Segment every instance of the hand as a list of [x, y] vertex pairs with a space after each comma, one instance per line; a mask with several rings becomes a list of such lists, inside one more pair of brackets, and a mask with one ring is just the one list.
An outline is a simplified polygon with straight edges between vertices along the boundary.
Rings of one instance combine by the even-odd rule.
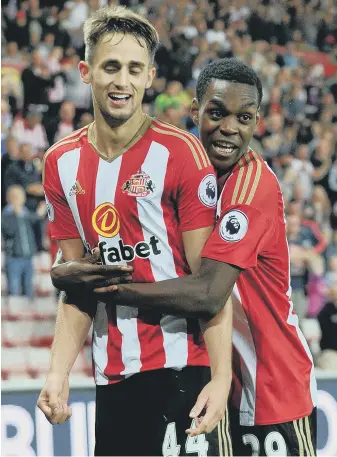
[[36, 215], [41, 218], [44, 218], [46, 216], [47, 212], [47, 207], [45, 202], [43, 201], [41, 201], [38, 206], [36, 210]]
[[[220, 376], [215, 376], [203, 389], [199, 395], [195, 404], [190, 413], [190, 418], [195, 419], [197, 428], [193, 429], [187, 429], [186, 432], [189, 436], [193, 437], [205, 433], [210, 433], [217, 425], [223, 417], [225, 413], [231, 382], [230, 377]], [[199, 416], [205, 408], [205, 416]]]
[[37, 405], [51, 424], [61, 424], [70, 418], [72, 413], [71, 408], [68, 404], [69, 394], [69, 383], [68, 376], [49, 375], [38, 399]]
[[84, 258], [79, 260], [60, 263], [53, 267], [51, 271], [51, 278], [54, 286], [62, 290], [66, 290], [76, 285], [83, 285], [91, 289], [108, 286], [112, 284], [127, 283], [131, 282], [132, 280], [131, 274], [133, 270], [132, 266], [120, 265], [108, 265], [96, 264], [100, 259], [96, 250], [93, 255], [88, 255]]

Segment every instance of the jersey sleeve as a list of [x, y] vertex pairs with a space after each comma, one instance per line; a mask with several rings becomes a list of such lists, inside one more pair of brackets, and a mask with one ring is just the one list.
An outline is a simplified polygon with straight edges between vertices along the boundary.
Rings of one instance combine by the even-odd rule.
[[262, 253], [269, 240], [275, 235], [276, 227], [276, 221], [268, 217], [262, 210], [250, 205], [242, 204], [238, 204], [229, 206], [223, 209], [212, 234], [208, 240], [202, 252], [201, 256], [222, 262], [234, 265], [242, 269], [255, 267], [257, 264], [258, 255]]
[[58, 171], [57, 162], [52, 153], [46, 153], [43, 172], [43, 184], [48, 216], [50, 223], [50, 233], [53, 240], [80, 238], [80, 236], [70, 208], [64, 193], [61, 183]]
[[217, 182], [213, 166], [210, 163], [203, 149], [202, 149], [207, 161], [204, 166], [198, 165], [193, 155], [189, 153], [183, 166], [177, 173], [179, 180], [177, 183], [177, 205], [179, 222], [180, 228], [182, 232], [193, 230], [209, 226], [214, 226], [215, 222], [215, 215], [217, 199]]

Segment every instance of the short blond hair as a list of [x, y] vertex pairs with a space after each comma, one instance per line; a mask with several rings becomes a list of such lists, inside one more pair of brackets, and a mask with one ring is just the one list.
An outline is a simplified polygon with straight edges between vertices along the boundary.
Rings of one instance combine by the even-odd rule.
[[156, 51], [159, 44], [159, 36], [153, 25], [144, 17], [123, 6], [108, 6], [100, 8], [87, 19], [84, 24], [85, 59], [89, 64], [92, 60], [95, 47], [102, 39], [105, 34], [112, 33], [121, 33], [133, 35], [142, 47], [143, 45], [140, 39], [145, 41], [149, 54], [151, 63], [153, 63]]

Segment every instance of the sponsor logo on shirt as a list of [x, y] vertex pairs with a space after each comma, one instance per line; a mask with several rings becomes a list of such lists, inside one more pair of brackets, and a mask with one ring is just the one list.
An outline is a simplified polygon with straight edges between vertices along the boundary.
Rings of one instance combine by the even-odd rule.
[[149, 175], [139, 170], [138, 172], [130, 176], [127, 180], [122, 187], [123, 192], [130, 196], [140, 197], [144, 197], [154, 192], [155, 188], [155, 184]]
[[146, 259], [150, 257], [150, 255], [157, 255], [161, 254], [161, 250], [158, 248], [159, 240], [155, 236], [151, 236], [148, 243], [144, 241], [140, 241], [134, 246], [129, 245], [124, 243], [122, 239], [119, 240], [117, 246], [109, 247], [108, 243], [102, 240], [98, 245], [100, 250], [102, 262], [104, 264], [110, 264], [119, 263], [123, 261], [128, 262], [133, 261], [136, 257], [142, 259]]
[[69, 196], [85, 194], [85, 190], [82, 187], [78, 179], [72, 187], [69, 193]]
[[217, 184], [215, 175], [211, 174], [208, 174], [208, 175], [204, 177], [200, 183], [198, 190], [198, 195], [199, 199], [205, 206], [209, 207], [213, 207], [216, 205], [217, 201]]
[[236, 242], [242, 240], [246, 234], [248, 229], [248, 219], [246, 215], [242, 212], [238, 210], [231, 210], [224, 216], [220, 224], [219, 231], [220, 236], [226, 241], [232, 242]]
[[52, 204], [47, 197], [45, 193], [45, 197], [47, 212], [48, 218], [50, 222], [54, 222], [54, 218], [55, 214], [53, 205]]
[[95, 231], [100, 235], [106, 238], [112, 238], [118, 234], [120, 229], [120, 217], [118, 212], [114, 205], [110, 203], [106, 202], [98, 206], [95, 210], [92, 216], [92, 224]]

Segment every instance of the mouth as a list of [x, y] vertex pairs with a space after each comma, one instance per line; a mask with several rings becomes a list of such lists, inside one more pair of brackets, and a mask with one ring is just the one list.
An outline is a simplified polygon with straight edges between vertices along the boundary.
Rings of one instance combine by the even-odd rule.
[[117, 106], [125, 106], [131, 98], [131, 96], [130, 94], [118, 93], [109, 93], [108, 96], [110, 100], [112, 105]]
[[236, 145], [230, 142], [224, 141], [213, 141], [211, 144], [215, 151], [220, 155], [225, 156], [229, 156], [233, 154], [238, 148]]

